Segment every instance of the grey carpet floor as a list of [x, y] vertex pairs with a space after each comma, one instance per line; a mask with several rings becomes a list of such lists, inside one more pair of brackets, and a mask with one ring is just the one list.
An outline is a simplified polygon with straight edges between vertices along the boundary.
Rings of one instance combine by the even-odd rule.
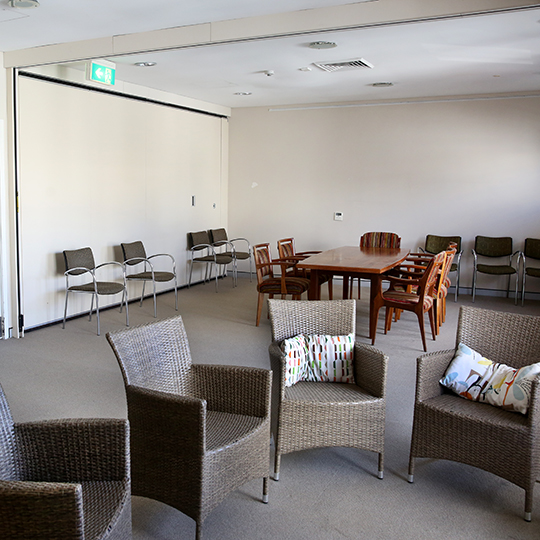
[[[270, 503], [260, 503], [262, 481], [253, 481], [231, 494], [206, 520], [203, 530], [204, 540], [281, 539], [310, 540], [373, 539], [497, 539], [520, 540], [540, 538], [540, 487], [537, 483], [532, 523], [522, 520], [524, 497], [523, 490], [489, 473], [457, 463], [437, 460], [417, 460], [414, 485], [406, 481], [413, 408], [416, 359], [422, 352], [417, 320], [412, 314], [406, 312], [388, 335], [383, 334], [381, 313], [375, 346], [389, 355], [387, 404], [385, 475], [383, 481], [377, 478], [377, 456], [369, 452], [342, 448], [319, 449], [299, 452], [283, 456], [280, 481], [270, 483]], [[83, 317], [69, 321], [63, 331], [60, 324], [28, 332], [23, 339], [0, 341], [0, 379], [16, 421], [69, 417], [127, 417], [122, 377], [114, 356], [105, 338], [106, 332], [124, 328], [124, 317], [115, 308], [102, 312], [102, 336], [95, 336], [95, 322]], [[217, 295], [213, 285], [197, 285], [179, 292], [179, 312], [185, 323], [194, 362], [269, 367], [267, 348], [270, 341], [270, 327], [264, 310], [260, 327], [255, 327], [256, 289], [247, 276], [240, 276], [238, 288], [232, 289], [230, 277], [220, 281]], [[135, 540], [181, 540], [195, 538], [195, 525], [191, 519], [164, 504], [139, 497], [133, 497], [133, 535]], [[453, 348], [459, 305], [471, 305], [471, 296], [461, 295], [458, 304], [449, 299], [447, 320], [435, 342], [427, 329], [429, 352]], [[488, 309], [540, 315], [540, 301], [527, 301], [525, 307], [515, 307], [512, 299], [479, 296], [474, 305]], [[357, 339], [366, 343], [369, 289], [365, 288], [357, 305]], [[135, 302], [130, 307], [130, 323], [134, 325], [153, 320], [152, 302], [146, 299], [141, 309]], [[173, 293], [159, 296], [158, 318], [175, 316]]]

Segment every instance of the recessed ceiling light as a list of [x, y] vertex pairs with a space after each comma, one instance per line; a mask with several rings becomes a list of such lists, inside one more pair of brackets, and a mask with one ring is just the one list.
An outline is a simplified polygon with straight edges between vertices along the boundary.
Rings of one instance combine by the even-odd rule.
[[377, 82], [372, 84], [371, 85], [371, 86], [379, 88], [380, 87], [391, 87], [395, 84], [391, 82]]
[[11, 7], [18, 8], [26, 8], [39, 7], [39, 2], [36, 0], [9, 0], [9, 4]]
[[158, 63], [154, 62], [138, 62], [134, 64], [134, 65], [138, 67], [152, 67], [156, 65]]
[[235, 93], [234, 94], [234, 95], [241, 96], [245, 96], [252, 95], [252, 92], [237, 92]]
[[323, 41], [314, 41], [316, 42], [311, 42], [309, 45], [310, 48], [315, 49], [329, 49], [337, 47], [337, 45], [335, 42]]

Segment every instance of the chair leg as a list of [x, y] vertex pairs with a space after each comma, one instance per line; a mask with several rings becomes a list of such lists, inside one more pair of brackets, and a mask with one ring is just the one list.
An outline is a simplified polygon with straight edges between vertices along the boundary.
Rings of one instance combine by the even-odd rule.
[[261, 314], [262, 312], [262, 307], [263, 303], [264, 295], [263, 293], [259, 293], [258, 296], [257, 311], [256, 322], [256, 326], [259, 326]]
[[140, 307], [142, 307], [143, 303], [144, 296], [145, 290], [146, 281], [143, 281], [143, 285], [141, 294], [140, 303]]
[[[153, 281], [153, 295], [154, 313], [154, 318], [157, 318], [157, 309], [156, 290], [156, 284], [154, 280]], [[144, 285], [143, 286], [144, 288]]]
[[280, 470], [281, 456], [276, 450], [275, 456], [274, 467], [274, 477], [273, 477], [275, 481], [279, 481]]
[[262, 502], [264, 503], [268, 503], [269, 499], [268, 490], [268, 477], [264, 477], [263, 480], [263, 487]]
[[534, 485], [534, 480], [532, 486], [528, 489], [525, 490], [525, 500], [524, 519], [525, 521], [530, 522], [532, 519], [533, 492]]
[[521, 300], [522, 308], [524, 305], [525, 287], [526, 272], [524, 271], [523, 270], [522, 283], [521, 296]]
[[408, 471], [408, 480], [409, 484], [414, 482], [414, 478], [415, 458], [411, 455], [410, 455]]
[[174, 291], [175, 289], [175, 310], [178, 311], [178, 292], [177, 279], [175, 275]]
[[[423, 312], [417, 312], [417, 315], [419, 323], [420, 330], [423, 346], [424, 353], [425, 352], [427, 352], [427, 347], [425, 335], [424, 320], [424, 316]], [[433, 325], [432, 327], [432, 332], [433, 330]]]
[[[436, 340], [436, 336], [438, 332], [437, 329], [436, 315], [434, 311], [432, 306], [432, 308], [428, 312], [428, 316], [430, 321], [430, 325], [432, 333], [433, 340]], [[423, 315], [422, 317], [422, 321], [424, 319]]]
[[122, 300], [123, 301], [125, 302], [126, 312], [126, 326], [129, 327], [129, 323], [128, 300], [127, 289], [124, 289]]
[[96, 296], [96, 308], [97, 326], [97, 334], [99, 337], [100, 333], [100, 323], [99, 306], [99, 302], [98, 295], [94, 295]]
[[385, 320], [384, 333], [387, 334], [387, 333], [391, 328], [392, 317], [394, 309], [390, 307], [387, 306], [386, 309]]
[[477, 274], [476, 269], [473, 270], [472, 289], [472, 300], [473, 304], [475, 302], [476, 284], [476, 280]]
[[63, 323], [63, 327], [61, 328], [65, 329], [66, 318], [67, 314], [68, 298], [68, 290], [66, 289], [65, 305]]
[[328, 288], [329, 300], [333, 300], [333, 279], [331, 276], [328, 281]]
[[198, 521], [196, 523], [196, 540], [201, 540], [202, 538], [202, 523]]
[[383, 479], [384, 473], [384, 455], [383, 453], [379, 453], [378, 456], [378, 477], [379, 479]]

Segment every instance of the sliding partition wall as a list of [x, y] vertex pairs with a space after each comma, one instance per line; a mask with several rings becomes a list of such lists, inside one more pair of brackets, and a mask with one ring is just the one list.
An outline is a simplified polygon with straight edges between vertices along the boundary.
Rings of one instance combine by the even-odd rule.
[[[121, 259], [119, 243], [143, 240], [149, 253], [168, 252], [176, 258], [181, 283], [185, 283], [186, 267], [186, 232], [226, 225], [227, 178], [226, 169], [227, 119], [220, 116], [72, 85], [21, 74], [18, 79], [18, 179], [20, 214], [19, 220], [21, 311], [26, 329], [56, 321], [62, 318], [65, 285], [62, 250], [89, 246], [93, 249], [96, 263]], [[90, 298], [84, 296], [70, 300], [70, 315], [88, 310]], [[120, 297], [109, 300], [118, 303]]]

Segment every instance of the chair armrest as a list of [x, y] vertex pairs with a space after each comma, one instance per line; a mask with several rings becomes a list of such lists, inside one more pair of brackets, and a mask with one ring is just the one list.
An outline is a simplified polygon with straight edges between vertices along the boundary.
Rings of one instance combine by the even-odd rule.
[[538, 437], [540, 434], [540, 378], [538, 376], [533, 380], [530, 393], [529, 406], [527, 417], [530, 427], [535, 430]]
[[387, 368], [388, 364], [388, 356], [381, 351], [370, 345], [362, 343], [355, 343], [354, 354], [354, 372], [356, 385], [364, 389], [373, 396], [384, 399], [386, 391]]
[[445, 350], [423, 355], [417, 358], [416, 394], [415, 401], [420, 402], [427, 399], [441, 395], [444, 391], [444, 387], [438, 382], [444, 375], [445, 371], [455, 354], [455, 350]]
[[108, 261], [110, 262], [105, 262], [98, 265], [94, 268], [94, 272], [99, 269], [109, 266], [119, 266], [122, 270], [124, 273], [124, 264], [117, 261]]
[[170, 258], [173, 270], [175, 274], [176, 264], [174, 257], [170, 254], [164, 253], [157, 253], [159, 254], [155, 254], [148, 257], [148, 261], [155, 258]]
[[72, 275], [82, 275], [85, 273], [89, 273], [93, 276], [93, 271], [90, 269], [86, 267], [74, 267], [64, 272], [65, 277]]
[[192, 368], [196, 390], [198, 397], [207, 401], [209, 410], [261, 417], [268, 417], [270, 410], [270, 396], [272, 371], [260, 368], [222, 365], [198, 364], [193, 364]]
[[111, 480], [121, 480], [129, 478], [129, 427], [126, 420], [114, 419], [63, 419], [15, 424], [15, 431], [21, 453], [21, 463], [22, 475], [25, 480], [53, 482], [67, 482]]
[[79, 540], [84, 537], [84, 528], [82, 494], [82, 489], [80, 484], [10, 481], [0, 480], [0, 537], [4, 540], [34, 538], [61, 538], [67, 540]]
[[251, 253], [251, 247], [250, 243], [247, 238], [241, 237], [235, 237], [237, 238], [229, 239], [229, 242], [236, 242], [240, 241], [242, 242], [246, 242], [248, 248], [248, 252]]
[[297, 252], [296, 255], [307, 257], [309, 257], [309, 256], [321, 253], [320, 249], [319, 251], [309, 251]]

